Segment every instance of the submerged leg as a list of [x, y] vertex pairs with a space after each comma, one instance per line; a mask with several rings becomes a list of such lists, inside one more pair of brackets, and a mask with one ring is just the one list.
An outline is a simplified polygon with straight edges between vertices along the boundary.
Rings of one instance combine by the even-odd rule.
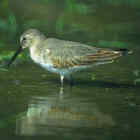
[[64, 78], [64, 76], [62, 75], [60, 75], [61, 86], [63, 86]]
[[72, 85], [74, 84], [72, 79], [72, 75], [70, 74], [71, 75], [67, 75], [67, 77], [65, 78], [67, 78], [70, 85], [70, 86], [74, 86]]

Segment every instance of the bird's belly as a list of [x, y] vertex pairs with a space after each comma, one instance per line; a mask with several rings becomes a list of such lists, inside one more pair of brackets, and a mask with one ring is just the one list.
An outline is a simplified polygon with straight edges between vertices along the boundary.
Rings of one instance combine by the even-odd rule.
[[45, 64], [47, 63], [43, 64], [45, 63], [39, 63], [39, 65], [40, 65], [47, 70], [51, 72], [60, 74], [61, 75], [68, 75], [75, 72], [88, 68], [84, 66], [83, 67], [79, 67], [75, 66], [76, 67], [62, 68], [56, 68], [50, 63]]
[[64, 69], [56, 68], [51, 64], [47, 63], [49, 64], [40, 63], [41, 66], [50, 72], [57, 73], [61, 75], [66, 75], [70, 73], [69, 69]]

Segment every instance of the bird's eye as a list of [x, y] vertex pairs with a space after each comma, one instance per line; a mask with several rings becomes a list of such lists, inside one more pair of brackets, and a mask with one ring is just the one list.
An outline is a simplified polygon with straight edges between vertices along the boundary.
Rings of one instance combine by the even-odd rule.
[[26, 39], [27, 38], [23, 37], [22, 41], [25, 41]]
[[27, 40], [24, 36], [23, 38], [21, 38], [20, 42], [23, 46], [26, 42]]

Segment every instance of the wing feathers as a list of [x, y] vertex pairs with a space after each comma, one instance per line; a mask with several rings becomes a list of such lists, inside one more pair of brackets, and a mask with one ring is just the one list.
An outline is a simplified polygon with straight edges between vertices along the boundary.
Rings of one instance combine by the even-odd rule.
[[114, 62], [111, 60], [113, 60], [121, 56], [121, 54], [118, 50], [118, 53], [117, 51], [107, 50], [109, 51], [101, 50], [96, 53], [86, 55], [82, 56], [72, 56], [70, 59], [70, 57], [63, 59], [63, 56], [59, 57], [52, 58], [52, 60], [54, 67], [59, 68], [66, 68], [83, 65], [87, 66], [89, 65], [93, 65], [97, 63], [101, 63]]

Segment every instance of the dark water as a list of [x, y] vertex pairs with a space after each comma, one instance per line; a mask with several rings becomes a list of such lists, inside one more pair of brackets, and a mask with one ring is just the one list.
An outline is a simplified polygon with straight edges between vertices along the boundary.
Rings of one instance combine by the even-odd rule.
[[80, 72], [73, 75], [74, 85], [72, 88], [66, 82], [63, 89], [60, 86], [59, 76], [45, 71], [30, 60], [28, 51], [22, 54], [8, 71], [3, 67], [0, 68], [0, 138], [6, 137], [11, 140], [26, 138], [29, 139], [43, 139], [44, 137], [48, 139], [93, 139], [102, 140], [107, 139], [126, 140], [139, 139], [140, 135], [140, 66], [139, 62], [140, 44], [140, 31], [139, 27], [140, 23], [140, 2], [134, 0], [133, 2], [128, 0], [123, 2], [119, 0], [115, 2], [108, 0], [93, 1], [91, 0], [84, 1], [64, 0], [60, 1], [52, 0], [31, 0], [29, 1], [25, 0], [21, 1], [17, 0], [13, 1], [7, 0], [1, 0], [0, 5], [1, 10], [0, 17], [0, 29], [1, 33], [0, 38], [0, 64], [2, 65], [8, 62], [13, 53], [17, 48], [19, 44], [19, 37], [23, 31], [29, 28], [36, 28], [40, 30], [48, 36], [60, 38], [108, 48], [127, 48], [133, 50], [133, 55], [123, 57], [115, 63], [100, 66], [90, 71]]

